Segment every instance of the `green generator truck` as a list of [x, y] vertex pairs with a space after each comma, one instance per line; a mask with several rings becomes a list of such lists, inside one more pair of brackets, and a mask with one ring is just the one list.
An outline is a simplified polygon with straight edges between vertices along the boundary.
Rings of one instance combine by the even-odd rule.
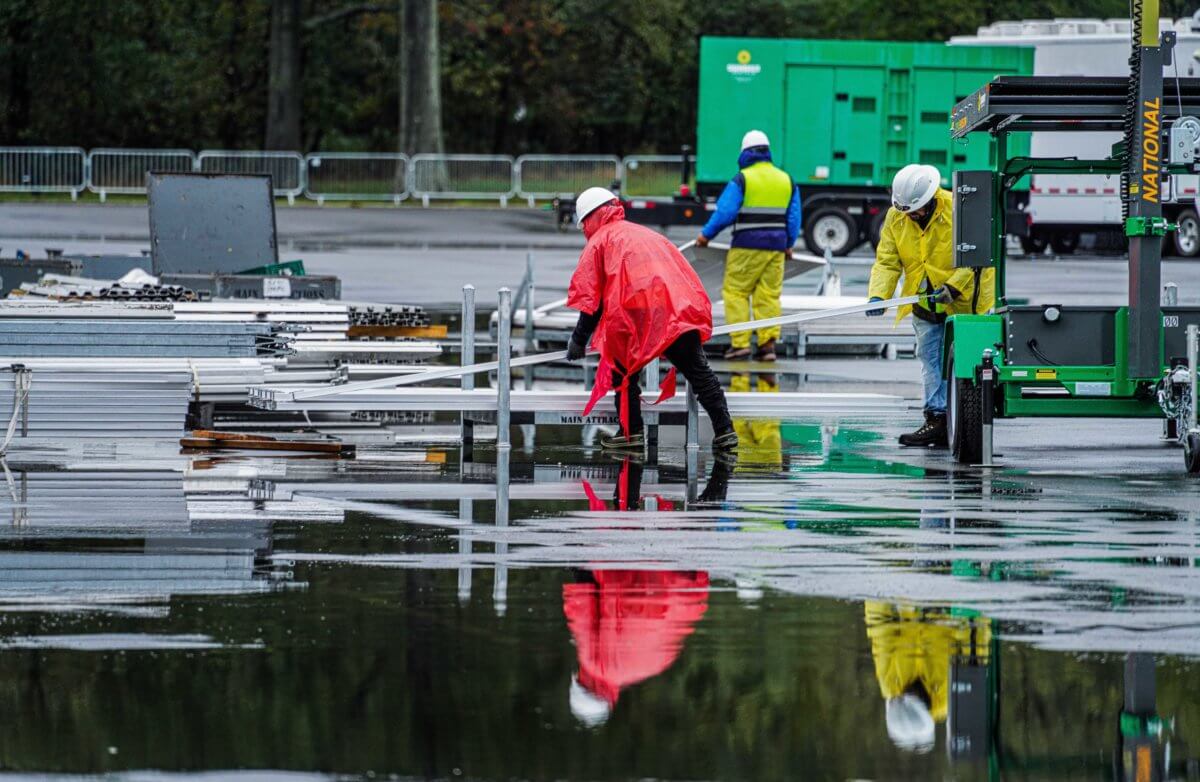
[[[865, 241], [875, 242], [889, 203], [888, 190], [892, 177], [904, 165], [914, 162], [936, 165], [949, 185], [953, 169], [982, 168], [990, 164], [987, 140], [949, 139], [950, 113], [956, 104], [996, 75], [1033, 73], [1033, 50], [1013, 47], [955, 47], [928, 43], [705, 37], [701, 38], [696, 163], [697, 193], [703, 201], [715, 197], [735, 173], [742, 135], [752, 127], [768, 133], [775, 162], [791, 175], [801, 189], [806, 243], [811, 251], [845, 255]], [[1019, 153], [1028, 135], [1011, 139], [1010, 150]]]

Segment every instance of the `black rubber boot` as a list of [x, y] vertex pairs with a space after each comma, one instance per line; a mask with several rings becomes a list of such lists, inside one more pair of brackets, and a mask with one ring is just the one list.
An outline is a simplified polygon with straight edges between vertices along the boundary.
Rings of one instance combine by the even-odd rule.
[[903, 446], [944, 448], [948, 446], [948, 439], [945, 413], [925, 413], [925, 421], [922, 426], [913, 432], [901, 435], [898, 442]]
[[600, 441], [602, 449], [607, 450], [644, 450], [645, 444], [644, 432], [639, 432], [627, 438], [622, 432], [618, 431], [615, 435], [609, 436], [601, 436]]

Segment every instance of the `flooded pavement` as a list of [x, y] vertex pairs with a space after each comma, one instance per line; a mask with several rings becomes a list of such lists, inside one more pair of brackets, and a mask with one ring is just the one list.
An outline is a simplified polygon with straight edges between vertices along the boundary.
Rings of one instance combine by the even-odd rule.
[[892, 444], [909, 421], [739, 421], [745, 447], [736, 465], [664, 445], [660, 464], [615, 461], [580, 443], [578, 429], [544, 430], [533, 453], [477, 451], [479, 462], [459, 464], [457, 450], [362, 451], [357, 460], [212, 458], [99, 449], [83, 454], [30, 453], [9, 457], [0, 494], [0, 711], [0, 766], [6, 772], [84, 775], [131, 772], [134, 779], [241, 770], [410, 778], [551, 779], [1198, 779], [1200, 771], [1200, 485], [1183, 475], [1178, 450], [1157, 444], [1154, 422], [1004, 422], [997, 440], [1007, 466], [989, 473], [958, 468], [944, 452], [902, 451]]

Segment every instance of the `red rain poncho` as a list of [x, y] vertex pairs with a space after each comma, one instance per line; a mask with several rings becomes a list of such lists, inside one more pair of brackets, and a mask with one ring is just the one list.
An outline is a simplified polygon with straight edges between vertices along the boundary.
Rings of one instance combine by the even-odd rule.
[[[593, 391], [584, 413], [589, 414], [595, 405], [612, 387], [612, 370], [619, 365], [625, 377], [619, 390], [625, 391], [630, 378], [663, 353], [668, 346], [687, 331], [699, 331], [702, 343], [712, 336], [712, 304], [697, 274], [682, 253], [664, 236], [648, 228], [624, 221], [624, 208], [615, 203], [600, 207], [586, 218], [583, 225], [588, 239], [569, 287], [567, 306], [585, 313], [595, 313], [603, 304], [603, 314], [590, 343], [601, 355]], [[673, 367], [661, 384], [662, 393], [656, 403], [674, 396], [676, 375]], [[628, 432], [628, 402], [624, 403], [620, 412], [623, 431]]]
[[592, 574], [595, 583], [566, 584], [563, 588], [563, 610], [576, 647], [580, 684], [613, 706], [622, 689], [660, 674], [671, 666], [682, 651], [683, 643], [706, 612], [709, 587], [708, 573], [704, 572], [596, 570]]

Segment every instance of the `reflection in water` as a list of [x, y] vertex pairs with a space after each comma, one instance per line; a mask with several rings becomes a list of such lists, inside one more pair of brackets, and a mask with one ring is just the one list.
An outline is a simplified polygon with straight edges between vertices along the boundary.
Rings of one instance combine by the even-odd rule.
[[[738, 456], [738, 463], [756, 468], [783, 465], [782, 445], [781, 421], [777, 419], [756, 419], [734, 418], [734, 427], [739, 437]], [[780, 389], [777, 375], [771, 373], [756, 373], [756, 381], [752, 387], [752, 373], [742, 373], [731, 376], [729, 391], [734, 392], [778, 393]]]
[[[982, 683], [986, 691], [986, 673], [991, 656], [991, 620], [971, 612], [959, 613], [942, 609], [926, 609], [877, 601], [865, 601], [865, 620], [878, 685], [886, 703], [885, 716], [888, 735], [899, 748], [925, 753], [933, 748], [936, 736], [935, 725], [946, 722], [950, 708], [953, 678], [967, 686], [954, 688], [959, 697], [971, 688], [970, 684]], [[951, 742], [951, 751], [964, 750], [971, 740], [962, 738]], [[976, 682], [972, 670], [985, 672], [984, 682]]]
[[621, 570], [595, 570], [578, 573], [577, 581], [563, 586], [563, 611], [576, 648], [578, 669], [571, 682], [569, 702], [572, 713], [584, 726], [595, 727], [608, 720], [622, 690], [666, 671], [680, 655], [684, 642], [707, 610], [709, 578], [706, 572]]

